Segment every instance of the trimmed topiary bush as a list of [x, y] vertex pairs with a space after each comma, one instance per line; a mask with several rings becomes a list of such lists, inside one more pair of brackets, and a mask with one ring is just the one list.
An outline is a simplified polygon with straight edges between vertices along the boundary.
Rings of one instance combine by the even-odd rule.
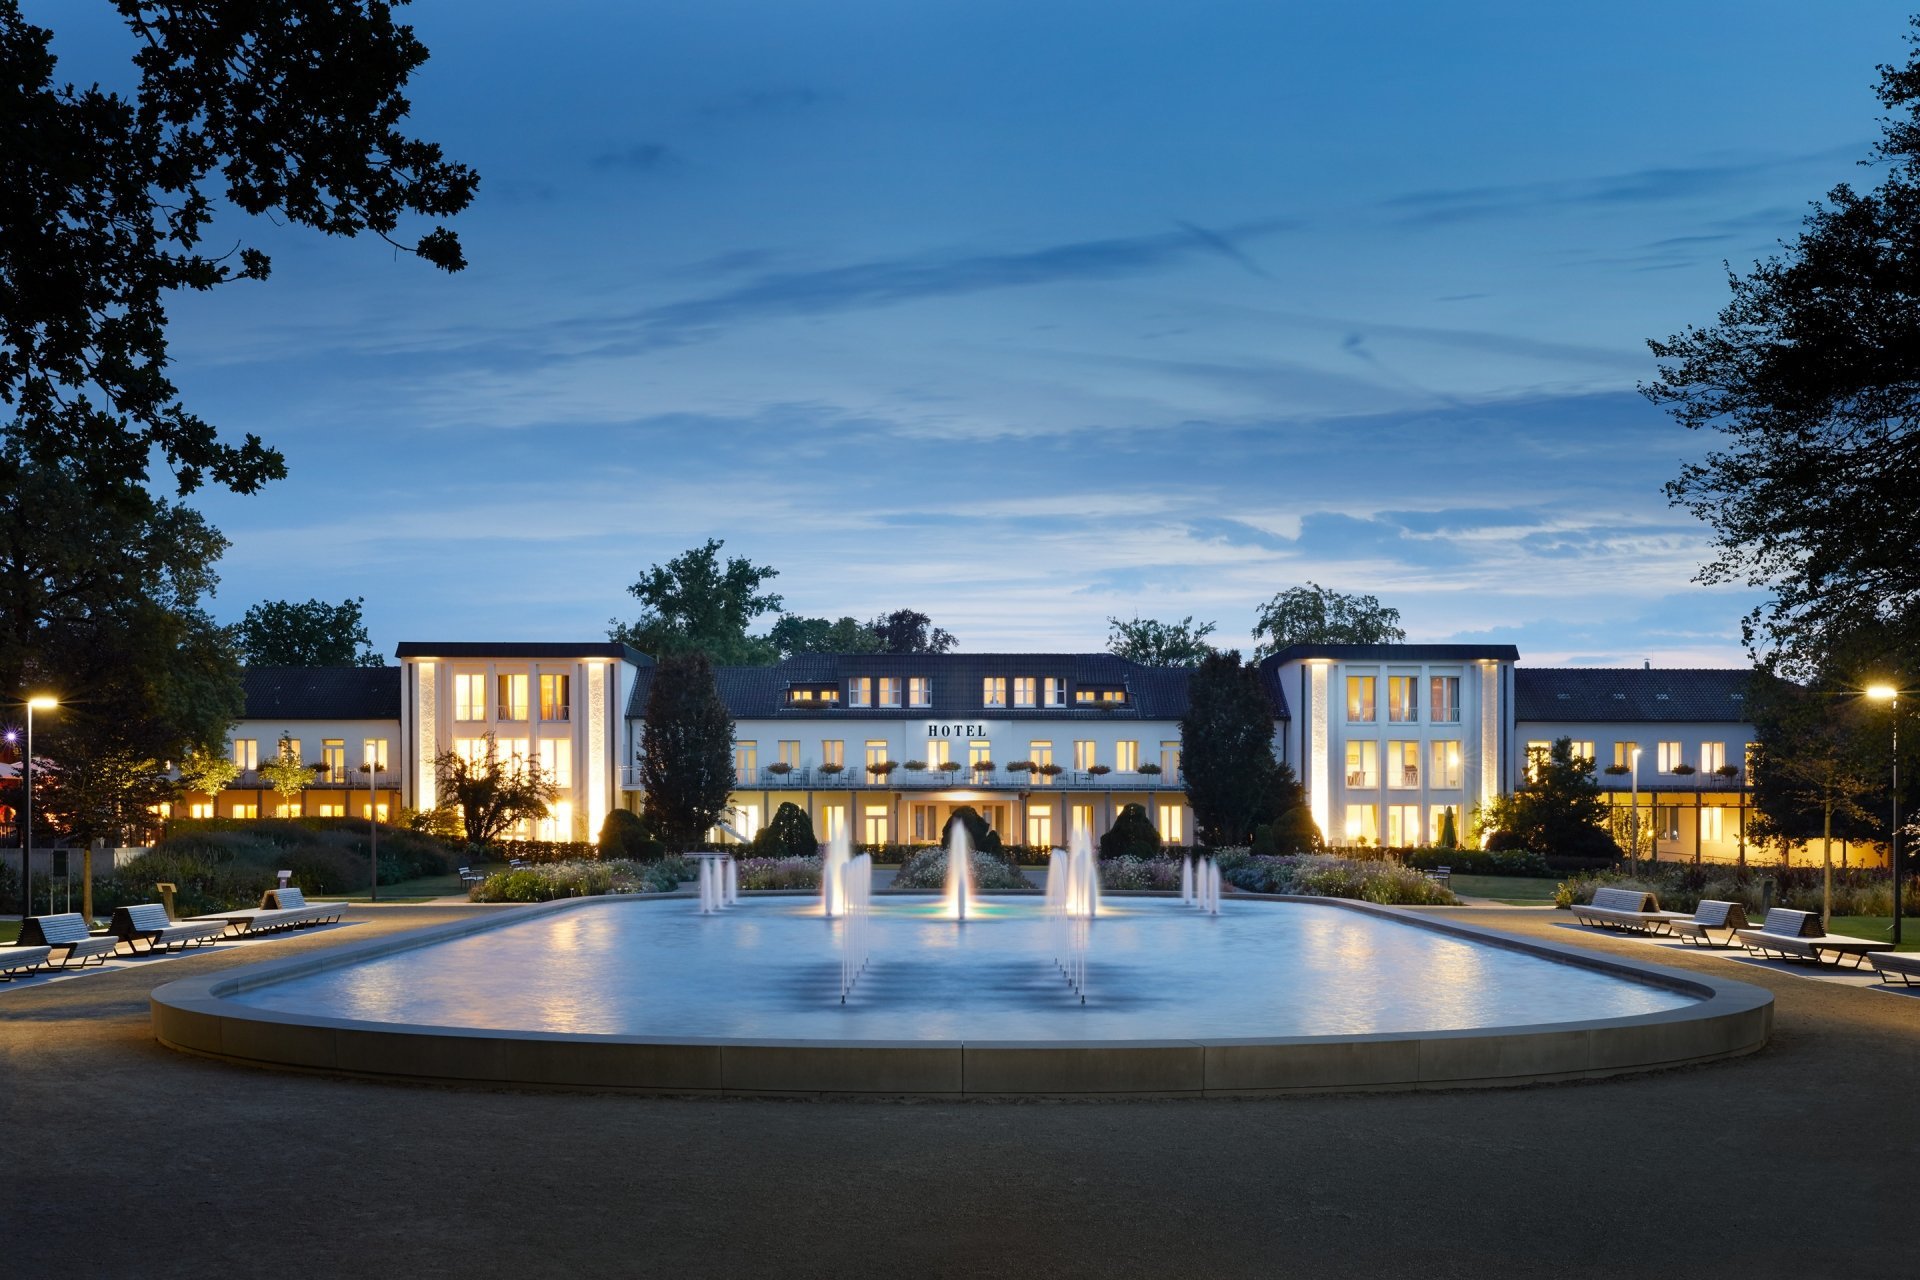
[[1158, 857], [1161, 850], [1161, 837], [1141, 804], [1133, 803], [1124, 806], [1110, 829], [1099, 840], [1099, 852], [1102, 859], [1125, 858], [1145, 859]]
[[1002, 849], [1001, 838], [972, 806], [960, 805], [955, 807], [941, 831], [940, 844], [943, 849], [950, 840], [953, 826], [957, 821], [967, 830], [972, 849], [977, 852], [999, 853]]
[[625, 859], [637, 861], [652, 861], [664, 855], [666, 849], [642, 816], [623, 809], [614, 809], [608, 813], [599, 833], [597, 846], [600, 857], [606, 860]]
[[754, 837], [752, 847], [756, 859], [809, 858], [818, 854], [818, 841], [814, 834], [811, 822], [803, 810], [791, 802], [781, 802], [770, 822]]

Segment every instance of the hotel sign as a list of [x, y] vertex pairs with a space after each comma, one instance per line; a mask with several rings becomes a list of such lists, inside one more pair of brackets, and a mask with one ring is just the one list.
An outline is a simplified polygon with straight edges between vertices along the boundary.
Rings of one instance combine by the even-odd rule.
[[999, 726], [991, 722], [924, 722], [924, 738], [931, 740], [990, 740]]

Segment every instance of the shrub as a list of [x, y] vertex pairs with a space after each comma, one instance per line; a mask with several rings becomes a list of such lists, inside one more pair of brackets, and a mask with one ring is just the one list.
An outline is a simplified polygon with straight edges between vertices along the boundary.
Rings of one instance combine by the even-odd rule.
[[768, 857], [756, 856], [738, 860], [738, 880], [740, 889], [766, 890], [771, 889], [820, 889], [822, 880], [822, 862], [818, 856], [788, 856]]
[[[946, 885], [948, 862], [946, 848], [919, 849], [905, 861], [893, 882], [893, 887], [903, 889], [943, 889]], [[992, 853], [975, 850], [971, 859], [974, 887], [978, 890], [1030, 889], [1034, 887], [1016, 867]]]
[[694, 878], [696, 868], [689, 859], [669, 856], [651, 862], [575, 860], [549, 863], [495, 873], [468, 892], [472, 902], [533, 903], [561, 898], [619, 893], [672, 891], [680, 882]]
[[1460, 874], [1545, 877], [1554, 874], [1544, 855], [1525, 850], [1482, 850], [1437, 848], [1396, 850], [1405, 864], [1412, 867], [1431, 870], [1443, 865]]
[[597, 845], [598, 856], [605, 860], [625, 859], [639, 861], [649, 861], [661, 857], [665, 851], [664, 845], [657, 839], [651, 827], [641, 815], [622, 809], [614, 809], [609, 812], [600, 830]]
[[1457, 905], [1459, 900], [1449, 889], [1398, 863], [1382, 860], [1361, 860], [1320, 855], [1269, 857], [1246, 855], [1232, 860], [1220, 859], [1223, 879], [1248, 892], [1340, 897], [1387, 905]]
[[1273, 853], [1279, 855], [1320, 851], [1324, 846], [1322, 836], [1309, 808], [1304, 805], [1294, 805], [1283, 811], [1269, 826]]
[[940, 844], [943, 848], [950, 842], [953, 824], [960, 823], [967, 832], [972, 849], [977, 852], [999, 853], [1002, 848], [1001, 838], [972, 806], [963, 804], [955, 807], [941, 830]]
[[1110, 829], [1099, 840], [1099, 851], [1102, 858], [1126, 858], [1143, 859], [1157, 857], [1161, 850], [1161, 837], [1141, 804], [1133, 803], [1124, 806]]
[[495, 859], [521, 861], [538, 864], [593, 860], [601, 856], [598, 845], [590, 841], [549, 841], [509, 839], [496, 841], [484, 846], [484, 852]]
[[1161, 857], [1145, 858], [1121, 856], [1101, 859], [1099, 869], [1102, 888], [1112, 890], [1176, 890], [1180, 887], [1182, 859]]
[[[336, 894], [366, 889], [370, 870], [369, 830], [363, 821], [336, 819], [268, 819], [264, 820], [204, 820], [205, 826], [169, 824], [168, 834], [151, 850], [95, 881], [96, 910], [157, 900], [152, 885], [163, 881], [177, 884], [176, 911], [183, 915], [257, 905], [263, 892], [277, 885], [277, 870], [291, 870], [294, 884], [313, 894]], [[383, 824], [379, 829], [379, 882], [385, 884], [450, 873], [457, 864], [457, 853], [439, 839]]]
[[818, 851], [818, 843], [807, 815], [795, 803], [782, 802], [769, 822], [754, 838], [752, 847], [756, 860], [799, 858], [813, 857]]

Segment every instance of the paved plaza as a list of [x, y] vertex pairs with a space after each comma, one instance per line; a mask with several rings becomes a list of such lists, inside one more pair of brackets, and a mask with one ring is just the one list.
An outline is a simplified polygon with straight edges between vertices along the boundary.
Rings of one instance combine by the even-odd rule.
[[934, 1275], [1591, 1276], [1913, 1274], [1912, 1174], [1920, 1138], [1920, 999], [1567, 929], [1566, 913], [1517, 909], [1456, 910], [1457, 919], [1756, 982], [1778, 998], [1772, 1045], [1740, 1061], [1634, 1078], [1494, 1091], [1197, 1101], [971, 1103], [715, 1100], [465, 1091], [253, 1070], [177, 1055], [150, 1039], [146, 993], [163, 981], [454, 919], [468, 907], [360, 908], [343, 927], [242, 951], [207, 954], [0, 994], [0, 1122], [15, 1174], [1, 1231], [7, 1275]]

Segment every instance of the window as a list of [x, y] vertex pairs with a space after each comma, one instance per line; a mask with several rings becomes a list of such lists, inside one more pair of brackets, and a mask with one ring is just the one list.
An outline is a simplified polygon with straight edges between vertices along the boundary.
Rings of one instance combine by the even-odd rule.
[[567, 739], [541, 739], [538, 744], [540, 768], [546, 779], [558, 787], [571, 788], [573, 784], [571, 773], [571, 741]]
[[844, 740], [822, 740], [822, 765], [844, 766]]
[[1036, 848], [1051, 848], [1054, 843], [1053, 813], [1051, 805], [1036, 805], [1030, 807], [1027, 817], [1027, 845]]
[[738, 834], [743, 842], [751, 841], [759, 834], [761, 823], [760, 806], [756, 803], [747, 803], [734, 806], [727, 819], [728, 823]]
[[1075, 740], [1074, 745], [1074, 769], [1079, 772], [1085, 772], [1093, 768], [1097, 763], [1097, 744], [1092, 740]]
[[[288, 803], [283, 802], [274, 804], [273, 811], [273, 816], [279, 818], [298, 818], [304, 816], [303, 806], [300, 802]], [[247, 808], [254, 809], [255, 813], [245, 816], [257, 816], [257, 806], [246, 806]]]
[[525, 738], [500, 738], [498, 742], [499, 751], [510, 773], [517, 774], [524, 773], [526, 764], [532, 757], [530, 740]]
[[779, 762], [793, 768], [798, 768], [801, 762], [800, 749], [800, 742], [796, 740], [781, 740], [778, 744], [778, 756]]
[[867, 766], [871, 770], [872, 766], [885, 763], [889, 760], [888, 747], [888, 741], [880, 739], [874, 739], [865, 741], [865, 753]]
[[1417, 721], [1416, 676], [1389, 676], [1388, 681], [1388, 718], [1390, 722], [1409, 723]]
[[1139, 743], [1135, 740], [1121, 740], [1116, 745], [1116, 762], [1115, 767], [1118, 771], [1129, 773], [1137, 772], [1139, 760]]
[[992, 765], [991, 742], [984, 740], [974, 740], [969, 742], [969, 767], [975, 771], [977, 777], [981, 775], [982, 766]]
[[483, 765], [490, 755], [490, 741], [483, 737], [456, 737], [452, 744], [454, 753], [469, 766]]
[[886, 707], [899, 707], [901, 703], [901, 678], [893, 676], [884, 676], [879, 678], [879, 705]]
[[1162, 804], [1157, 807], [1157, 825], [1163, 844], [1185, 844], [1183, 810], [1179, 804]]
[[843, 832], [847, 830], [848, 812], [847, 806], [843, 804], [824, 804], [819, 809], [822, 834], [822, 838], [830, 841], [836, 838]]
[[1095, 808], [1092, 804], [1074, 803], [1070, 808], [1070, 833], [1086, 832], [1090, 837], [1094, 834]]
[[[246, 819], [257, 819], [259, 815], [259, 805], [255, 803], [236, 803], [232, 806], [231, 817]], [[212, 806], [204, 806], [210, 810]]]
[[1126, 702], [1126, 694], [1124, 688], [1106, 687], [1082, 687], [1075, 690], [1075, 704], [1118, 704]]
[[540, 679], [540, 717], [546, 721], [566, 721], [570, 719], [570, 676], [565, 674], [541, 674]]
[[1571, 744], [1571, 754], [1576, 761], [1585, 761], [1590, 765], [1596, 761], [1595, 745], [1593, 741], [1573, 740]]
[[1676, 767], [1684, 763], [1684, 749], [1682, 743], [1675, 741], [1663, 741], [1657, 744], [1658, 752], [1658, 771], [1663, 774], [1670, 774], [1675, 772]]
[[1357, 723], [1369, 723], [1375, 721], [1375, 678], [1371, 676], [1350, 676], [1346, 678], [1347, 698], [1347, 721]]
[[322, 818], [342, 818], [346, 816], [346, 808], [344, 803], [331, 803], [321, 802], [316, 807], [316, 816]]
[[1526, 743], [1525, 751], [1525, 778], [1530, 782], [1538, 780], [1545, 768], [1551, 756], [1552, 743], [1547, 741], [1533, 740]]
[[910, 707], [931, 707], [931, 682], [928, 676], [915, 676], [908, 679], [908, 694]]
[[863, 677], [849, 678], [848, 685], [848, 705], [854, 707], [868, 707], [872, 705], [871, 692], [872, 682], [871, 677]]
[[1386, 751], [1387, 786], [1398, 789], [1417, 788], [1420, 784], [1420, 742], [1411, 740], [1388, 741]]
[[1030, 742], [1028, 757], [1034, 767], [1031, 778], [1034, 785], [1047, 785], [1049, 779], [1043, 768], [1053, 764], [1053, 743], [1049, 741], [1036, 741]]
[[346, 781], [346, 753], [344, 740], [324, 739], [322, 750], [322, 762], [326, 767], [325, 777], [329, 782], [338, 783]]
[[1379, 836], [1377, 807], [1370, 804], [1345, 806], [1345, 833], [1349, 844], [1376, 844]]
[[1179, 779], [1181, 768], [1181, 743], [1175, 740], [1160, 742], [1160, 763], [1163, 780], [1172, 781]]
[[1680, 806], [1661, 805], [1655, 807], [1655, 837], [1660, 840], [1675, 841], [1679, 840], [1679, 822]]
[[1063, 707], [1066, 703], [1066, 692], [1064, 679], [1059, 677], [1045, 677], [1043, 686], [1045, 705], [1049, 707]]
[[522, 721], [528, 719], [528, 676], [524, 673], [514, 674], [500, 674], [497, 678], [497, 705], [499, 709], [499, 718], [503, 720]]
[[1466, 834], [1460, 825], [1459, 806], [1451, 804], [1432, 805], [1430, 810], [1431, 822], [1429, 840], [1431, 844], [1438, 845], [1443, 838], [1449, 815], [1453, 821], [1455, 843], [1463, 843]]
[[734, 764], [736, 780], [743, 783], [757, 779], [758, 772], [757, 757], [757, 741], [737, 741], [735, 745]]
[[1441, 789], [1457, 789], [1461, 787], [1461, 743], [1457, 740], [1437, 740], [1431, 743], [1429, 787]]
[[914, 803], [909, 805], [909, 822], [913, 840], [917, 843], [925, 843], [930, 844], [938, 842], [940, 830], [938, 807], [932, 804]]
[[1006, 806], [997, 804], [982, 804], [975, 806], [980, 815], [987, 821], [989, 828], [995, 832], [1004, 834], [1008, 831]]
[[460, 721], [479, 721], [487, 718], [485, 676], [480, 674], [455, 673], [455, 720]]
[[362, 764], [371, 765], [373, 773], [388, 772], [388, 740], [384, 738], [369, 738], [363, 740]]
[[1006, 707], [1007, 679], [1003, 677], [985, 677], [983, 681], [983, 707]]
[[290, 761], [298, 762], [303, 759], [301, 739], [281, 738], [276, 748], [276, 754]]
[[1032, 677], [1019, 677], [1014, 679], [1014, 705], [1018, 707], [1032, 707], [1036, 705], [1036, 679]]
[[929, 740], [929, 765], [936, 767], [951, 761], [951, 743], [947, 740], [941, 739]]
[[1348, 787], [1373, 788], [1379, 786], [1378, 765], [1379, 743], [1371, 740], [1354, 740], [1346, 743], [1346, 778]]
[[840, 691], [837, 686], [827, 685], [792, 686], [788, 691], [787, 700], [789, 706], [814, 707], [826, 709], [837, 709], [840, 702]]
[[373, 806], [363, 801], [360, 806], [360, 816], [364, 819], [372, 819], [383, 823], [389, 821], [389, 806], [385, 801]]
[[214, 817], [215, 806], [211, 803], [193, 803], [188, 806], [190, 818], [210, 818]]
[[1725, 819], [1727, 810], [1722, 807], [1715, 806], [1703, 808], [1700, 813], [1700, 828], [1702, 841], [1724, 841], [1727, 824]]
[[1460, 719], [1459, 695], [1460, 679], [1456, 676], [1434, 676], [1429, 681], [1429, 716], [1432, 723], [1458, 723]]
[[1387, 832], [1387, 844], [1396, 847], [1411, 847], [1420, 844], [1421, 824], [1421, 811], [1418, 805], [1392, 805], [1387, 808], [1388, 827]]
[[258, 739], [235, 739], [232, 744], [234, 763], [244, 771], [252, 771], [258, 769]]
[[1724, 767], [1726, 762], [1725, 742], [1703, 742], [1701, 746], [1700, 769], [1702, 773], [1712, 773]]
[[888, 809], [884, 805], [864, 807], [864, 842], [868, 844], [885, 844], [889, 842], [888, 829]]
[[1613, 767], [1628, 770], [1634, 770], [1636, 766], [1635, 756], [1639, 749], [1637, 743], [1629, 741], [1618, 741], [1614, 743]]

